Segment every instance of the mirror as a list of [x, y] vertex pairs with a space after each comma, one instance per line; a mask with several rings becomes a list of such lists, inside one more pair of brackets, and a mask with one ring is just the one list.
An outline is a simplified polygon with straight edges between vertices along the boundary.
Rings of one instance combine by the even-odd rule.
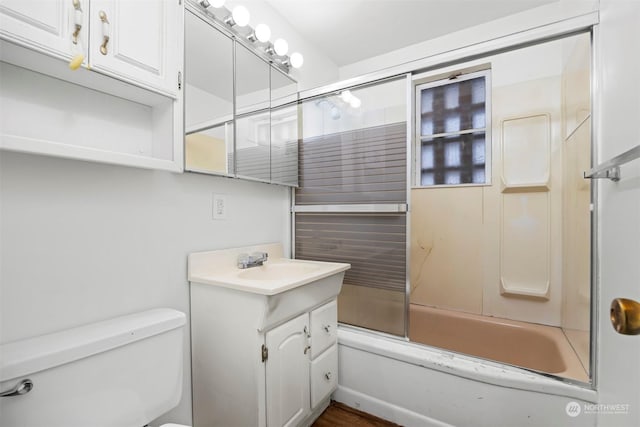
[[270, 65], [239, 43], [236, 44], [236, 173], [239, 177], [269, 182], [271, 178], [270, 163], [270, 85]]
[[260, 110], [266, 109], [270, 107], [270, 65], [239, 43], [236, 43], [236, 114], [244, 114]]
[[271, 93], [271, 106], [272, 108], [281, 106], [292, 102], [297, 101], [297, 83], [292, 79], [276, 68], [272, 66], [271, 71], [270, 87]]
[[236, 172], [238, 177], [253, 179], [267, 182], [271, 180], [270, 153], [270, 113], [268, 110], [258, 113], [244, 116], [236, 118], [236, 130], [237, 134], [236, 145]]
[[229, 175], [234, 173], [232, 157], [233, 149], [233, 134], [231, 122], [233, 118], [233, 41], [187, 9], [185, 16], [185, 169], [199, 172]]
[[230, 174], [233, 169], [233, 122], [229, 121], [221, 125], [213, 127], [189, 134], [185, 135], [185, 163], [189, 166], [189, 170], [194, 172]]
[[291, 186], [298, 186], [298, 106], [296, 102], [298, 98], [296, 82], [278, 69], [272, 66], [270, 82], [271, 112], [271, 182]]
[[298, 186], [298, 140], [299, 136], [298, 119], [298, 104], [290, 104], [279, 108], [273, 108], [271, 111], [271, 181], [275, 183], [292, 186]]
[[264, 59], [228, 33], [211, 18], [196, 7], [186, 3], [185, 16], [185, 170], [195, 172], [236, 177], [297, 187], [298, 179], [298, 126], [297, 83], [284, 72]]

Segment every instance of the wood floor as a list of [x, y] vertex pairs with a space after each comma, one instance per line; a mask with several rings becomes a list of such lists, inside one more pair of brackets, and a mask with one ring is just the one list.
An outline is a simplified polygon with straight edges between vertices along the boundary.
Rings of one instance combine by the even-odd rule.
[[314, 423], [311, 427], [400, 427], [396, 424], [355, 409], [334, 401], [332, 401], [330, 405]]

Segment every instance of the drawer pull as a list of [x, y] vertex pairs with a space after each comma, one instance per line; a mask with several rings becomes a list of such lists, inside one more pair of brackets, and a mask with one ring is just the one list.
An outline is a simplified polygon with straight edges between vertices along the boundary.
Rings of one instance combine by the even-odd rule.
[[328, 372], [324, 374], [325, 379], [328, 381], [330, 381], [332, 377], [332, 373], [330, 372]]
[[326, 325], [322, 328], [324, 329], [326, 333], [330, 333], [331, 327], [331, 325]]

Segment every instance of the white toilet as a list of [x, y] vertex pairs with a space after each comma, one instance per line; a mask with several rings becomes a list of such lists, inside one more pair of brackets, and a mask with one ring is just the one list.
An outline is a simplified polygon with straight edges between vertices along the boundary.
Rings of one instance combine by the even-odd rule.
[[[58, 332], [6, 344], [0, 346], [0, 416], [1, 426], [54, 427], [94, 426], [99, 427], [142, 427], [172, 409], [179, 403], [182, 393], [185, 313], [170, 309], [155, 309]], [[167, 424], [162, 427], [181, 427], [176, 424]]]

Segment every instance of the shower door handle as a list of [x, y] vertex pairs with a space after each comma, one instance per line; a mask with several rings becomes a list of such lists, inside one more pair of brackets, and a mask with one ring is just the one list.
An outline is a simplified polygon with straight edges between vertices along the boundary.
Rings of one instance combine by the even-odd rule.
[[640, 335], [640, 303], [634, 300], [623, 298], [616, 298], [611, 302], [610, 319], [614, 328], [618, 333], [626, 335]]

